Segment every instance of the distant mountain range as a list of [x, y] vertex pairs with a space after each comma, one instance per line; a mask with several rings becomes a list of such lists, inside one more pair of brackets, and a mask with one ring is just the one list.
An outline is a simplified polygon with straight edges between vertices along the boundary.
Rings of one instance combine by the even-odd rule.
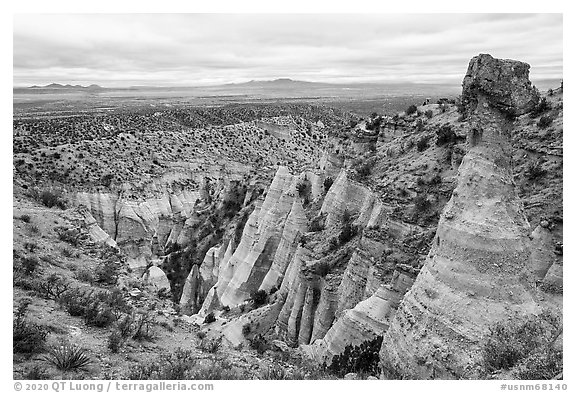
[[28, 87], [30, 89], [67, 89], [71, 90], [84, 89], [93, 89], [91, 90], [99, 89], [103, 89], [102, 87], [96, 84], [92, 84], [88, 86], [77, 85], [73, 85], [69, 84], [64, 85], [56, 83], [52, 83], [44, 86], [38, 86], [36, 85]]

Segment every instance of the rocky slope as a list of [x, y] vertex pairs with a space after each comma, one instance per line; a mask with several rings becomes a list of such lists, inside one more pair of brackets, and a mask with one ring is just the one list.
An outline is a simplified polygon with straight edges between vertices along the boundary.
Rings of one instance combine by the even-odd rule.
[[[86, 140], [71, 127], [72, 143], [62, 144], [49, 138], [32, 150], [22, 144], [29, 140], [29, 131], [55, 121], [16, 123], [15, 190], [37, 197], [39, 192], [29, 181], [53, 172], [65, 175], [62, 180], [50, 175], [48, 186], [63, 188], [91, 240], [119, 249], [125, 259], [126, 275], [119, 280], [119, 287], [133, 291], [130, 280], [141, 277], [159, 298], [170, 292], [174, 309], [189, 323], [213, 338], [223, 337], [228, 348], [247, 346], [261, 350], [271, 343], [285, 353], [297, 353], [327, 366], [349, 350], [377, 339], [383, 378], [481, 378], [482, 348], [494, 323], [562, 306], [562, 142], [562, 89], [548, 93], [546, 102], [528, 81], [528, 64], [481, 55], [472, 59], [464, 80], [461, 104], [446, 100], [391, 117], [373, 116], [360, 122], [350, 122], [350, 116], [305, 107], [287, 109], [263, 108], [241, 115], [243, 121], [199, 126], [196, 112], [177, 111], [145, 116], [146, 130], [133, 129], [135, 118], [120, 120], [110, 129], [111, 118], [103, 119], [105, 137]], [[110, 159], [110, 168], [83, 162], [79, 155]], [[126, 155], [125, 146], [137, 148], [140, 156]]]

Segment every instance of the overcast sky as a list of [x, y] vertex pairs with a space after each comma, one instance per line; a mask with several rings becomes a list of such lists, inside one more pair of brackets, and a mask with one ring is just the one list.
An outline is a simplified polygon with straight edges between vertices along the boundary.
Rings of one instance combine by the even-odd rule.
[[327, 82], [393, 82], [460, 83], [470, 58], [480, 53], [489, 53], [496, 57], [517, 59], [531, 63], [531, 79], [535, 81], [552, 78], [562, 78], [562, 16], [558, 14], [417, 14], [292, 15], [286, 14], [138, 14], [42, 15], [20, 14], [14, 17], [13, 54], [14, 86], [56, 83], [88, 84], [95, 83], [108, 87], [138, 85], [204, 85], [281, 78]]

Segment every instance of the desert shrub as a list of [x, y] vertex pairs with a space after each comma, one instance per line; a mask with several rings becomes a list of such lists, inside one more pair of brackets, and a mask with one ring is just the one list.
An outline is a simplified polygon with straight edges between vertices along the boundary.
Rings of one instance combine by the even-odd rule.
[[324, 261], [320, 262], [315, 265], [315, 273], [322, 277], [324, 277], [330, 272], [331, 268], [330, 264], [328, 262]]
[[502, 321], [492, 326], [482, 349], [482, 353], [485, 370], [488, 373], [499, 370], [513, 369], [513, 373], [523, 379], [540, 379], [545, 376], [549, 378], [562, 371], [562, 351], [552, 347], [562, 331], [562, 319], [547, 310], [538, 315], [533, 315], [522, 318], [516, 318], [510, 321]]
[[48, 353], [44, 358], [45, 361], [52, 364], [61, 371], [72, 371], [84, 369], [93, 362], [85, 349], [79, 347], [68, 343], [64, 343], [59, 346], [54, 346], [48, 349]]
[[540, 119], [537, 124], [538, 127], [543, 129], [548, 127], [552, 124], [553, 120], [553, 118], [552, 117], [547, 115], [543, 115]]
[[202, 351], [208, 353], [216, 353], [220, 349], [222, 342], [222, 336], [215, 338], [206, 338], [202, 339], [199, 346]]
[[379, 336], [371, 340], [366, 341], [357, 346], [350, 345], [346, 346], [344, 352], [334, 357], [327, 369], [334, 374], [341, 377], [348, 373], [364, 373], [372, 375], [379, 375], [380, 371], [379, 366], [379, 353], [382, 343], [383, 337]]
[[242, 333], [244, 337], [247, 337], [251, 332], [251, 325], [249, 324], [244, 324], [242, 328]]
[[324, 230], [324, 215], [320, 215], [315, 217], [310, 221], [309, 226], [309, 231], [312, 232], [318, 232]]
[[256, 350], [258, 354], [263, 354], [270, 348], [269, 344], [264, 336], [260, 334], [256, 334], [250, 341], [250, 346], [251, 348]]
[[65, 278], [55, 273], [52, 273], [44, 279], [38, 281], [38, 285], [36, 289], [40, 295], [46, 298], [51, 299], [58, 300], [64, 294], [71, 289], [71, 283]]
[[195, 368], [196, 364], [196, 360], [193, 355], [192, 351], [179, 349], [175, 352], [161, 357], [160, 364], [162, 365], [157, 379], [168, 380], [182, 380], [189, 379], [191, 370]]
[[301, 181], [297, 183], [296, 188], [297, 192], [300, 197], [304, 197], [308, 188], [307, 184], [304, 182]]
[[355, 166], [355, 170], [358, 177], [358, 178], [363, 179], [369, 176], [371, 173], [373, 165], [370, 161], [363, 161], [365, 162], [360, 162]]
[[31, 233], [29, 234], [38, 234], [40, 233], [40, 229], [39, 229], [38, 225], [28, 224], [27, 226], [27, 230]]
[[67, 292], [60, 297], [59, 300], [60, 303], [71, 316], [83, 316], [87, 308], [92, 302], [92, 292], [82, 290], [78, 288], [72, 288]]
[[122, 317], [118, 319], [117, 328], [117, 330], [120, 335], [123, 339], [127, 339], [132, 333], [132, 325], [134, 321], [134, 317], [130, 314], [127, 314]]
[[27, 214], [24, 214], [18, 217], [21, 221], [22, 221], [26, 223], [30, 223], [31, 221], [31, 216]]
[[79, 236], [80, 232], [78, 230], [69, 228], [59, 227], [54, 229], [57, 232], [59, 240], [66, 242], [70, 244], [75, 247], [78, 246], [79, 242]]
[[213, 312], [208, 313], [204, 319], [204, 323], [206, 324], [211, 323], [216, 321], [216, 318]]
[[77, 258], [79, 257], [79, 253], [75, 252], [68, 247], [63, 247], [61, 250], [62, 255], [67, 258]]
[[274, 286], [270, 289], [269, 294], [271, 295], [277, 292], [278, 291], [278, 287], [276, 286]]
[[431, 207], [431, 203], [427, 198], [425, 194], [420, 194], [416, 196], [414, 200], [414, 204], [416, 212], [421, 212], [425, 211]]
[[514, 367], [513, 374], [516, 378], [524, 380], [549, 380], [555, 377], [563, 371], [563, 351], [549, 346], [545, 346], [539, 350], [534, 352], [520, 362]]
[[199, 364], [191, 370], [190, 377], [191, 379], [200, 380], [229, 380], [246, 379], [249, 377], [242, 376], [234, 366], [228, 361], [224, 359], [220, 359], [216, 360], [213, 360], [208, 363], [203, 363]]
[[149, 312], [140, 312], [135, 316], [133, 326], [134, 324], [134, 332], [132, 338], [139, 341], [145, 340], [150, 341], [154, 340], [155, 336], [153, 328], [155, 323], [155, 319], [153, 315]]
[[449, 106], [447, 103], [443, 102], [444, 103], [439, 104], [439, 109], [441, 113], [445, 113], [448, 110]]
[[31, 367], [24, 370], [22, 374], [22, 378], [20, 379], [27, 380], [46, 380], [50, 379], [50, 375], [46, 369], [46, 368], [42, 367], [38, 365], [35, 365]]
[[429, 147], [429, 137], [427, 136], [425, 136], [418, 140], [418, 141], [416, 145], [417, 147], [417, 151], [420, 152], [424, 151], [425, 150]]
[[437, 137], [436, 146], [440, 146], [444, 145], [448, 143], [453, 143], [456, 141], [457, 137], [451, 126], [449, 124], [445, 124], [442, 126], [436, 131]]
[[427, 183], [430, 185], [437, 185], [442, 183], [442, 177], [438, 174], [437, 174]]
[[13, 353], [20, 353], [31, 354], [41, 352], [44, 347], [48, 333], [48, 330], [42, 326], [31, 322], [27, 320], [27, 315], [28, 307], [30, 303], [30, 299], [23, 299], [19, 304], [13, 322]]
[[40, 262], [38, 258], [34, 256], [26, 256], [21, 259], [20, 264], [23, 273], [27, 275], [31, 275], [36, 271], [40, 264]]
[[349, 211], [345, 210], [342, 215], [341, 220], [342, 229], [338, 237], [338, 243], [341, 245], [346, 243], [354, 237], [357, 233], [357, 228], [352, 223], [352, 217]]
[[289, 373], [287, 373], [286, 369], [282, 366], [278, 364], [272, 364], [265, 368], [261, 374], [261, 379], [266, 380], [283, 380], [290, 379]]
[[427, 118], [429, 119], [433, 117], [433, 111], [431, 110], [426, 110], [424, 113]]
[[82, 281], [88, 283], [93, 283], [94, 281], [94, 275], [91, 269], [85, 268], [81, 268], [75, 272], [74, 276], [77, 280]]
[[116, 285], [120, 271], [120, 265], [115, 261], [111, 259], [107, 259], [98, 264], [94, 271], [95, 281], [100, 284], [111, 285]]
[[528, 117], [535, 118], [539, 116], [545, 112], [551, 109], [551, 105], [550, 104], [545, 97], [542, 97], [539, 102], [530, 113]]
[[526, 175], [529, 180], [535, 180], [545, 175], [547, 172], [537, 160], [532, 160], [534, 161], [529, 162], [527, 167], [525, 171]]
[[39, 195], [40, 200], [46, 207], [51, 208], [55, 206], [63, 210], [66, 209], [66, 202], [63, 197], [62, 193], [59, 191], [43, 190]]
[[332, 185], [334, 181], [332, 177], [328, 177], [324, 179], [323, 183], [324, 191], [327, 193]]
[[406, 114], [409, 115], [411, 115], [417, 112], [417, 107], [414, 105], [410, 105], [406, 110]]
[[109, 326], [116, 320], [114, 315], [112, 311], [109, 306], [103, 303], [99, 302], [95, 302], [88, 304], [84, 312], [84, 318], [87, 325], [103, 328]]
[[267, 300], [267, 294], [265, 290], [259, 290], [257, 291], [252, 293], [250, 297], [250, 299], [256, 308], [266, 304]]
[[125, 340], [124, 339], [119, 331], [115, 330], [109, 335], [108, 340], [108, 347], [111, 351], [113, 353], [118, 353], [122, 346]]

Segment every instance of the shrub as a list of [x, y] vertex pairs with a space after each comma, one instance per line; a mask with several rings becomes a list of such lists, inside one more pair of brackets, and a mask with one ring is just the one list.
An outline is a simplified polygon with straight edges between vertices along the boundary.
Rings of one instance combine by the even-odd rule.
[[55, 230], [58, 234], [59, 241], [60, 240], [70, 244], [75, 247], [78, 246], [79, 242], [79, 236], [80, 232], [78, 230], [70, 228], [58, 227], [59, 228], [55, 228]]
[[39, 234], [40, 232], [40, 230], [38, 226], [37, 225], [29, 224], [27, 227], [28, 231], [32, 234]]
[[79, 253], [75, 252], [68, 247], [63, 247], [61, 250], [62, 255], [67, 258], [77, 258], [79, 257]]
[[19, 217], [20, 220], [26, 223], [30, 223], [31, 221], [31, 216], [27, 214], [24, 214]]
[[525, 172], [528, 179], [531, 180], [535, 180], [545, 175], [547, 172], [537, 160], [532, 160], [534, 161], [529, 162], [527, 168]]
[[320, 262], [315, 265], [315, 273], [322, 277], [324, 277], [330, 272], [331, 268], [330, 264], [328, 262], [324, 261]]
[[56, 347], [52, 347], [48, 350], [48, 354], [44, 358], [45, 361], [52, 364], [62, 371], [72, 371], [84, 369], [93, 362], [85, 349], [67, 343]]
[[551, 109], [551, 105], [550, 104], [545, 97], [542, 97], [539, 102], [532, 111], [531, 111], [529, 115], [531, 118], [535, 118], [542, 114], [543, 113]]
[[44, 347], [48, 333], [48, 330], [43, 326], [27, 321], [27, 315], [28, 307], [30, 303], [30, 299], [23, 299], [18, 306], [13, 324], [13, 353], [22, 353], [29, 354], [41, 352]]
[[200, 349], [204, 352], [210, 353], [214, 353], [218, 352], [218, 351], [221, 346], [222, 341], [222, 337], [220, 336], [221, 337], [211, 339], [207, 338], [202, 339], [200, 345]]
[[338, 242], [340, 245], [344, 244], [353, 238], [357, 234], [357, 230], [356, 226], [352, 225], [352, 217], [349, 211], [345, 210], [340, 220], [341, 221], [342, 229], [338, 237]]
[[409, 115], [411, 115], [417, 112], [417, 107], [414, 105], [410, 105], [406, 110], [406, 114]]
[[93, 283], [94, 281], [94, 277], [93, 273], [90, 269], [86, 268], [81, 268], [74, 273], [74, 275], [77, 280], [89, 283]]
[[420, 194], [415, 197], [414, 201], [415, 209], [417, 212], [421, 212], [425, 211], [431, 207], [431, 203], [424, 194]]
[[250, 298], [255, 308], [260, 307], [260, 306], [265, 304], [267, 300], [267, 294], [265, 290], [259, 290], [257, 291], [252, 293]]
[[426, 110], [425, 112], [425, 116], [429, 119], [433, 117], [433, 111], [431, 110]]
[[22, 374], [22, 379], [25, 380], [46, 380], [50, 379], [50, 376], [48, 372], [45, 368], [38, 365], [35, 365], [30, 368], [27, 368]]
[[355, 169], [358, 177], [361, 179], [368, 177], [371, 173], [373, 165], [370, 162], [366, 161], [358, 164]]
[[266, 368], [264, 370], [261, 374], [261, 379], [266, 380], [284, 380], [289, 379], [289, 374], [287, 373], [285, 368], [279, 365], [275, 364], [271, 364]]
[[213, 312], [209, 312], [211, 313], [207, 314], [204, 320], [204, 322], [205, 324], [212, 323], [216, 321], [216, 318]]
[[244, 324], [242, 328], [242, 333], [244, 337], [247, 337], [251, 332], [251, 325], [249, 324]]
[[540, 119], [537, 124], [538, 127], [543, 129], [548, 127], [552, 124], [553, 120], [553, 118], [552, 117], [547, 115], [543, 115]]
[[115, 317], [110, 307], [100, 302], [94, 302], [89, 304], [86, 308], [84, 312], [84, 318], [87, 325], [89, 325], [101, 328], [107, 327], [115, 321]]
[[96, 268], [94, 272], [95, 281], [100, 284], [111, 285], [115, 285], [117, 282], [120, 270], [119, 263], [111, 259], [108, 259], [101, 262]]
[[155, 320], [152, 314], [148, 312], [140, 312], [134, 319], [134, 324], [135, 330], [132, 338], [136, 340], [145, 340], [152, 341], [155, 337], [153, 327], [155, 323]]
[[23, 273], [27, 275], [31, 275], [36, 271], [40, 264], [40, 262], [38, 258], [34, 256], [29, 256], [31, 257], [25, 257], [21, 259], [21, 266]]
[[427, 136], [423, 136], [417, 143], [417, 151], [420, 152], [424, 151], [425, 150], [429, 147], [428, 140], [429, 142], [429, 137]]
[[297, 191], [299, 196], [302, 197], [306, 194], [307, 188], [308, 188], [306, 183], [301, 181], [297, 183], [296, 188]]
[[442, 126], [436, 131], [437, 137], [436, 146], [440, 146], [444, 145], [448, 143], [454, 143], [457, 139], [457, 137], [451, 126], [449, 124], [445, 124]]
[[324, 179], [323, 184], [324, 189], [326, 193], [328, 192], [334, 181], [332, 177], [328, 177]]
[[269, 349], [269, 345], [265, 337], [260, 334], [255, 335], [250, 341], [250, 346], [251, 348], [256, 350], [258, 354], [263, 354]]
[[189, 373], [195, 367], [196, 360], [193, 356], [192, 351], [179, 349], [177, 351], [169, 355], [165, 355], [161, 357], [161, 362], [162, 366], [158, 378], [164, 380], [182, 380], [189, 379]]
[[62, 196], [61, 192], [57, 191], [54, 192], [49, 190], [43, 190], [39, 196], [40, 200], [46, 207], [51, 208], [56, 206], [63, 210], [66, 209], [66, 203]]
[[379, 360], [380, 362], [379, 353], [383, 338], [381, 335], [371, 340], [366, 341], [357, 346], [350, 345], [346, 346], [344, 352], [339, 355], [334, 356], [331, 363], [326, 369], [342, 378], [346, 373], [367, 373], [373, 375], [380, 375]]
[[113, 353], [118, 353], [124, 342], [124, 339], [119, 331], [115, 330], [110, 335], [108, 339], [108, 347], [111, 351]]
[[65, 278], [55, 273], [52, 273], [47, 277], [43, 280], [39, 280], [37, 290], [42, 296], [47, 298], [57, 300], [64, 294], [71, 289], [71, 285], [69, 281]]
[[118, 320], [117, 329], [121, 337], [124, 339], [128, 338], [132, 333], [132, 325], [134, 321], [134, 317], [130, 314], [128, 314]]
[[532, 315], [522, 319], [516, 318], [511, 321], [502, 321], [491, 327], [490, 332], [482, 349], [485, 371], [489, 373], [498, 370], [507, 370], [514, 367], [513, 373], [524, 379], [541, 379], [535, 377], [553, 376], [562, 371], [562, 352], [553, 348], [554, 343], [562, 332], [562, 319], [547, 310], [538, 315]]

